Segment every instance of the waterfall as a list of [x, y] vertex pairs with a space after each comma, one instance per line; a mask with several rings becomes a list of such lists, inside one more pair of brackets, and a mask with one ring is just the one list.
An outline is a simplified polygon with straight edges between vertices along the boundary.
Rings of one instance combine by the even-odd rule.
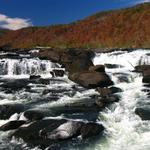
[[59, 68], [60, 66], [59, 64], [53, 63], [48, 60], [41, 60], [37, 58], [34, 58], [30, 59], [32, 58], [27, 59], [29, 58], [15, 59], [10, 59], [6, 58], [4, 59], [0, 59], [0, 75], [6, 75], [10, 76], [17, 75], [23, 75], [40, 74], [44, 74], [48, 73], [49, 75], [49, 73], [52, 69], [53, 68]]

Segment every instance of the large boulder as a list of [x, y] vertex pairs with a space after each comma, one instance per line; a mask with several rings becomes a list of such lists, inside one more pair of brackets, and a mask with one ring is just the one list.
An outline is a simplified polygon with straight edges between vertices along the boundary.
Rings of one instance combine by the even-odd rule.
[[140, 107], [142, 108], [137, 108], [135, 109], [135, 113], [140, 116], [142, 120], [150, 120], [150, 107]]
[[40, 133], [41, 136], [47, 139], [52, 140], [63, 140], [71, 138], [75, 136], [76, 136], [80, 135], [80, 131], [83, 124], [83, 122], [73, 121], [68, 121], [64, 123], [60, 125], [60, 126], [53, 130], [50, 129], [52, 129], [51, 126], [48, 126], [47, 129], [42, 130]]
[[15, 136], [17, 138], [21, 138], [26, 141], [32, 141], [41, 139], [41, 131], [47, 127], [51, 125], [52, 130], [56, 129], [58, 127], [62, 124], [66, 122], [67, 121], [63, 119], [59, 120], [53, 119], [50, 119], [46, 120], [42, 120], [31, 122], [33, 123], [26, 124], [26, 126], [22, 126], [15, 131], [12, 135], [13, 136]]
[[44, 145], [48, 146], [55, 143], [55, 144], [61, 141], [68, 140], [74, 137], [74, 138], [78, 138], [76, 137], [80, 136], [83, 138], [89, 138], [89, 137], [98, 135], [102, 133], [104, 129], [104, 127], [100, 124], [89, 122], [77, 121], [73, 120], [61, 119], [47, 119], [49, 120], [44, 120], [36, 121], [32, 123], [28, 124], [26, 124], [17, 129], [12, 135], [13, 136], [17, 138], [22, 138], [25, 142], [36, 145], [40, 145], [44, 146]]
[[88, 70], [90, 66], [93, 66], [93, 62], [89, 59], [77, 58], [73, 60], [72, 61], [70, 64], [65, 64], [66, 70], [72, 73], [83, 71], [84, 71]]
[[69, 75], [69, 79], [70, 79], [75, 82], [79, 84], [84, 87], [89, 88], [105, 87], [112, 85], [113, 85], [113, 83], [107, 74], [103, 73], [95, 72], [85, 71], [87, 72], [82, 72], [74, 73]]

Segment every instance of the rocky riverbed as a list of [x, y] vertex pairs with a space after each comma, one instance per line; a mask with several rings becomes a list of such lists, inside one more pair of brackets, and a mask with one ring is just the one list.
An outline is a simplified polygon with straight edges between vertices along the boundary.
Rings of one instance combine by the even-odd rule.
[[150, 61], [150, 50], [131, 50], [117, 51], [106, 53], [97, 53], [87, 50], [86, 51], [70, 49], [62, 52], [50, 49], [51, 50], [31, 50], [25, 53], [20, 53], [1, 52], [0, 57], [0, 131], [0, 149], [56, 149], [60, 149], [64, 150], [69, 149], [86, 149], [118, 150], [127, 149], [144, 149], [148, 150], [150, 146], [145, 137], [150, 137], [149, 122], [149, 107]]

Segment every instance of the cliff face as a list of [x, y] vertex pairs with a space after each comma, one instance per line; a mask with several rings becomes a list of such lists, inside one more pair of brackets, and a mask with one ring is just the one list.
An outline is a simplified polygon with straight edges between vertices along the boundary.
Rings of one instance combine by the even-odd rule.
[[150, 47], [150, 3], [145, 3], [133, 7], [114, 11], [101, 12], [86, 18], [83, 20], [75, 22], [70, 24], [64, 25], [56, 25], [45, 27], [30, 27], [22, 29], [16, 31], [4, 30], [0, 30], [0, 47], [22, 48], [26, 48], [38, 46], [48, 46], [56, 48], [67, 48], [69, 47], [84, 48], [136, 48], [140, 47], [143, 48]]

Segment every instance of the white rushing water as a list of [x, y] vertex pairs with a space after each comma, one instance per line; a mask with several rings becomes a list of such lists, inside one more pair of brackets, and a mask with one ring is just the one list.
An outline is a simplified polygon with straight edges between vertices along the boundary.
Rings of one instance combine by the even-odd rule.
[[[107, 53], [97, 53], [93, 61], [94, 65], [103, 64], [113, 64], [120, 65], [120, 67], [112, 69], [106, 68], [106, 72], [112, 79], [115, 85], [113, 86], [121, 88], [124, 92], [119, 93], [120, 98], [119, 102], [114, 103], [107, 108], [100, 112], [97, 121], [103, 123], [106, 129], [104, 136], [100, 139], [96, 139], [96, 142], [89, 142], [87, 146], [81, 146], [81, 144], [71, 143], [68, 147], [67, 143], [62, 149], [63, 150], [69, 149], [70, 150], [136, 150], [150, 150], [150, 145], [149, 141], [150, 137], [150, 121], [142, 121], [140, 117], [135, 114], [135, 108], [142, 105], [148, 104], [144, 103], [149, 100], [147, 97], [146, 93], [142, 92], [143, 87], [142, 80], [142, 75], [138, 73], [133, 72], [135, 66], [142, 64], [150, 64], [150, 50], [135, 50], [137, 51], [128, 52], [124, 51]], [[23, 89], [14, 93], [5, 93], [4, 91], [0, 91], [0, 98], [1, 96], [0, 104], [11, 103], [18, 102], [16, 103], [28, 104], [32, 107], [41, 109], [54, 107], [61, 106], [68, 106], [73, 105], [80, 104], [80, 102], [86, 103], [90, 101], [90, 96], [99, 94], [93, 89], [88, 90], [83, 88], [76, 84], [70, 81], [66, 75], [60, 78], [61, 77], [53, 78], [49, 83], [45, 85], [40, 83], [29, 83], [27, 87], [31, 87], [30, 92]], [[19, 78], [33, 74], [42, 75], [44, 77], [49, 77], [50, 73], [49, 73], [52, 69], [61, 67], [60, 65], [51, 62], [47, 60], [41, 60], [37, 58], [33, 58], [11, 59], [6, 58], [4, 59], [0, 59], [0, 77]], [[19, 142], [14, 139], [6, 142], [7, 136], [10, 132], [0, 132], [0, 149], [10, 149], [14, 150], [18, 148], [18, 150], [22, 149], [33, 149], [26, 146], [28, 145], [22, 141]], [[43, 94], [43, 90], [56, 90], [54, 93], [50, 92]], [[9, 118], [14, 121], [18, 114], [14, 114], [14, 115]], [[9, 120], [0, 120], [0, 125], [2, 125]], [[52, 100], [54, 95], [59, 98], [56, 100]], [[34, 150], [39, 150], [39, 148], [35, 146]], [[59, 92], [62, 90], [64, 92]]]
[[48, 60], [41, 60], [37, 58], [27, 59], [29, 58], [15, 59], [10, 59], [4, 58], [6, 59], [0, 59], [0, 75], [2, 76], [6, 75], [10, 77], [10, 76], [19, 75], [31, 75], [35, 74], [33, 75], [45, 74], [49, 74], [50, 71], [54, 68], [60, 68], [60, 65], [55, 63], [53, 63]]
[[[139, 50], [131, 52], [120, 52], [120, 54], [117, 52], [101, 54], [97, 54], [93, 61], [95, 65], [102, 64], [116, 64], [124, 66], [116, 69], [106, 69], [106, 71], [110, 76], [114, 82], [116, 87], [120, 87], [123, 91], [120, 95], [121, 97], [120, 102], [114, 104], [100, 113], [100, 120], [102, 120], [107, 130], [106, 133], [106, 138], [105, 142], [99, 141], [95, 146], [94, 150], [128, 150], [150, 150], [150, 145], [149, 141], [150, 137], [150, 121], [142, 121], [135, 113], [135, 109], [138, 105], [138, 103], [144, 100], [148, 99], [145, 93], [140, 90], [143, 88], [142, 79], [142, 75], [132, 72], [135, 66], [141, 64], [150, 64], [150, 50]], [[129, 83], [123, 82], [118, 81], [118, 75], [125, 74], [125, 77], [128, 79]]]

